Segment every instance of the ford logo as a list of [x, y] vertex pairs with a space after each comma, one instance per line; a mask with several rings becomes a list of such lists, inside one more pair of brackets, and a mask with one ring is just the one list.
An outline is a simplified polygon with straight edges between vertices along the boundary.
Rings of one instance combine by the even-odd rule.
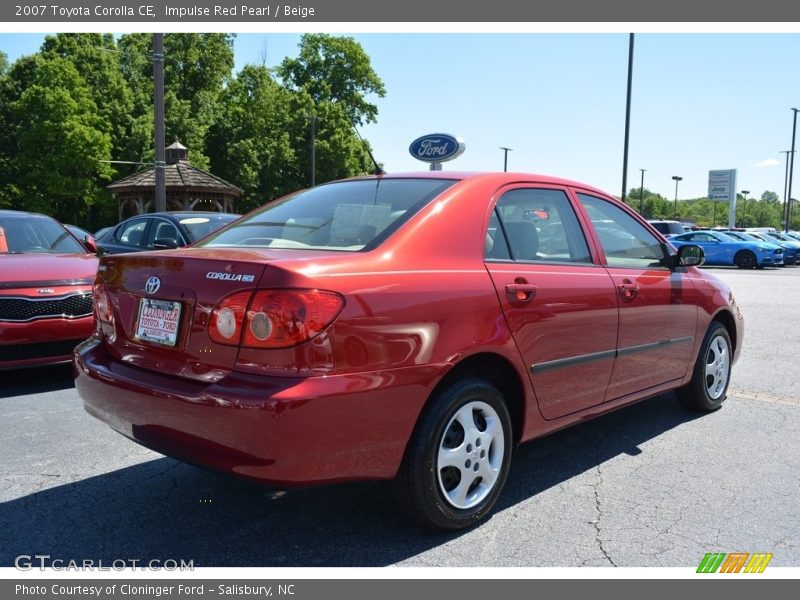
[[438, 163], [452, 160], [460, 156], [466, 149], [465, 143], [460, 139], [454, 136], [447, 134], [437, 133], [422, 136], [413, 141], [409, 147], [410, 154], [415, 158], [421, 161], [432, 163]]
[[160, 287], [161, 282], [158, 277], [153, 276], [147, 279], [145, 286], [145, 292], [148, 294], [153, 294], [157, 292]]

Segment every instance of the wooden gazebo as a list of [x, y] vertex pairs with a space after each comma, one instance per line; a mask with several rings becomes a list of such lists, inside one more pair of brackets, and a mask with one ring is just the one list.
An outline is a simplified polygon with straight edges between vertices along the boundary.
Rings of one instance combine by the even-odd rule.
[[[165, 149], [166, 210], [189, 210], [223, 212], [234, 212], [234, 200], [242, 194], [241, 189], [217, 176], [192, 166], [188, 158], [188, 149], [177, 141]], [[119, 220], [135, 215], [153, 211], [155, 199], [155, 167], [151, 167], [118, 180], [108, 185], [107, 189], [114, 194], [118, 202], [118, 216]]]

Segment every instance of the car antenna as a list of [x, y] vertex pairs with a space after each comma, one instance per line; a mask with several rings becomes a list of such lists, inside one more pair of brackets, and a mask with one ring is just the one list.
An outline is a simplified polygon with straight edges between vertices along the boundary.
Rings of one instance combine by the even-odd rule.
[[354, 123], [353, 128], [363, 145], [375, 167], [373, 174], [376, 175], [381, 175], [387, 173], [381, 167], [374, 157], [371, 151], [369, 146], [359, 132]]

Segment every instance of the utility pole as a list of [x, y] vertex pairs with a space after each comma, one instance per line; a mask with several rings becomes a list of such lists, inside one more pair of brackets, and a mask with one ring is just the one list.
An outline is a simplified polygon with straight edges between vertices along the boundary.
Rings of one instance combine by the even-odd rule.
[[166, 210], [165, 161], [165, 148], [164, 144], [165, 134], [164, 93], [164, 68], [163, 33], [153, 33], [153, 68], [154, 90], [155, 170], [155, 212], [162, 212]]
[[315, 114], [310, 117], [311, 121], [311, 149], [310, 147], [311, 155], [311, 187], [315, 187], [316, 173], [316, 147], [315, 143], [316, 137], [316, 124], [317, 118]]

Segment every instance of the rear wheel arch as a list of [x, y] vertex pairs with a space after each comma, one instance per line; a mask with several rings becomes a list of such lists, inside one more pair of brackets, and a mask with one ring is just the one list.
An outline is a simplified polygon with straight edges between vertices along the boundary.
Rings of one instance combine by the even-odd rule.
[[513, 439], [515, 445], [519, 444], [524, 427], [524, 419], [526, 404], [523, 380], [517, 370], [509, 360], [502, 356], [494, 353], [480, 353], [466, 357], [456, 364], [444, 375], [431, 392], [426, 404], [442, 390], [449, 386], [459, 379], [470, 378], [484, 379], [496, 387], [503, 397], [508, 409], [512, 424], [514, 434]]

